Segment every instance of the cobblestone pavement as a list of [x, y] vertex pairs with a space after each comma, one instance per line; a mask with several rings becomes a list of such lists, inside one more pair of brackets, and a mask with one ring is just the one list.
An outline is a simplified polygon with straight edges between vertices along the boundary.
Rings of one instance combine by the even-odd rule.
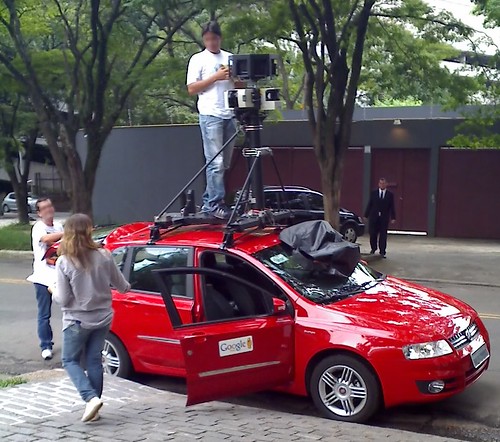
[[82, 423], [80, 419], [83, 409], [83, 404], [68, 379], [54, 371], [54, 379], [25, 384], [0, 390], [0, 440], [25, 442], [38, 441], [166, 441], [170, 440], [181, 441], [359, 441], [415, 442], [420, 441], [438, 442], [455, 440], [421, 434], [364, 425], [341, 423], [319, 418], [265, 410], [220, 402], [213, 402], [185, 408], [185, 396], [158, 390], [118, 378], [106, 377], [103, 400], [105, 404], [101, 411], [101, 420], [91, 423]]

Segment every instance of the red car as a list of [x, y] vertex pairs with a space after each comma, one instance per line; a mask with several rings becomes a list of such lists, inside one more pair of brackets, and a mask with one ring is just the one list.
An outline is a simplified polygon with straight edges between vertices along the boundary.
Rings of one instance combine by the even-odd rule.
[[189, 226], [160, 230], [154, 240], [150, 241], [150, 224], [140, 223], [119, 228], [107, 237], [106, 244], [133, 287], [128, 294], [113, 293], [114, 318], [103, 354], [105, 370], [110, 374], [126, 377], [134, 371], [187, 378], [188, 405], [272, 388], [300, 396], [310, 396], [319, 410], [328, 418], [353, 422], [364, 422], [382, 407], [441, 400], [460, 392], [480, 377], [489, 365], [490, 346], [488, 333], [476, 310], [449, 295], [379, 273], [360, 261], [349, 277], [326, 273], [296, 256], [281, 242], [278, 228], [267, 228], [235, 233], [231, 247], [221, 248], [224, 232], [221, 226]]

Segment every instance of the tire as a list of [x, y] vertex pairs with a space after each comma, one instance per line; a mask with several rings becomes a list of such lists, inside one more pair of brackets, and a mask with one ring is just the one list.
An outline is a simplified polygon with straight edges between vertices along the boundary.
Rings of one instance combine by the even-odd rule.
[[130, 357], [126, 349], [120, 340], [113, 334], [109, 333], [105, 340], [104, 348], [102, 352], [102, 360], [104, 372], [110, 375], [124, 378], [128, 378], [133, 374], [133, 369]]
[[10, 211], [10, 209], [8, 205], [6, 204], [4, 204], [2, 208], [4, 213], [9, 213]]
[[348, 422], [361, 423], [371, 418], [379, 410], [381, 403], [381, 393], [377, 377], [366, 364], [352, 356], [341, 354], [326, 357], [317, 364], [310, 377], [310, 394], [317, 409], [326, 417], [330, 419]]
[[358, 237], [357, 232], [356, 226], [351, 223], [350, 223], [343, 225], [340, 232], [346, 241], [353, 243], [356, 243]]

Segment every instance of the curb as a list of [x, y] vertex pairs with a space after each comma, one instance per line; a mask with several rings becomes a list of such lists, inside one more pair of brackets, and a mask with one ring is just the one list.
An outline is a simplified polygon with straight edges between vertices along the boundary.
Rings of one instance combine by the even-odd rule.
[[0, 249], [0, 256], [5, 255], [23, 256], [32, 257], [33, 255], [33, 251], [28, 251], [10, 250], [6, 250]]

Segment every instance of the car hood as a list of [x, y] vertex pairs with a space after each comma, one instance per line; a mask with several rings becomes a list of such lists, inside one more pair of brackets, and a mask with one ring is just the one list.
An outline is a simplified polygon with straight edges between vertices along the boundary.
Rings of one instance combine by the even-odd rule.
[[477, 315], [474, 309], [456, 298], [434, 290], [394, 278], [389, 277], [382, 282], [364, 292], [341, 301], [325, 306], [326, 310], [339, 312], [351, 323], [360, 327], [368, 327], [388, 331], [402, 340], [410, 342], [447, 339], [466, 328]]

